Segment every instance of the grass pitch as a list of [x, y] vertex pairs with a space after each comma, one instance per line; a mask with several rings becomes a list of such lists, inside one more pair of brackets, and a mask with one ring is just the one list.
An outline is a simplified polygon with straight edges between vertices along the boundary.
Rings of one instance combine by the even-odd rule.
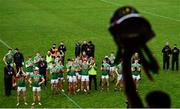
[[[116, 46], [107, 30], [109, 24], [109, 20], [113, 13], [119, 6], [128, 5], [134, 6], [138, 11], [150, 21], [156, 34], [156, 38], [152, 39], [148, 44], [153, 53], [156, 57], [161, 67], [162, 65], [162, 59], [161, 50], [167, 40], [172, 46], [175, 42], [179, 48], [180, 46], [180, 34], [179, 30], [180, 24], [180, 1], [178, 0], [128, 0], [0, 0], [0, 39], [8, 44], [11, 48], [19, 48], [27, 60], [27, 56], [34, 56], [37, 51], [44, 55], [53, 43], [59, 44], [63, 40], [67, 48], [66, 57], [74, 57], [74, 47], [76, 41], [91, 40], [96, 46], [96, 50], [95, 52], [96, 56], [95, 60], [99, 67], [104, 55], [108, 55], [112, 51], [116, 51]], [[111, 88], [109, 93], [105, 92], [101, 94], [100, 90], [96, 91], [92, 90], [90, 95], [85, 94], [73, 95], [69, 97], [79, 105], [76, 105], [63, 94], [53, 97], [51, 95], [50, 87], [42, 90], [42, 106], [34, 106], [37, 107], [46, 107], [53, 108], [57, 107], [62, 108], [78, 108], [79, 106], [82, 108], [123, 108], [127, 105], [124, 103], [125, 97], [124, 93], [114, 92], [114, 85], [113, 83], [109, 84]], [[161, 90], [170, 94], [172, 102], [172, 107], [180, 107], [180, 103], [179, 99], [180, 93], [179, 94], [180, 86], [180, 72], [164, 71], [160, 69], [160, 75], [154, 75], [155, 82], [150, 82], [143, 73], [139, 89], [139, 93], [143, 101], [148, 92], [152, 90]], [[4, 97], [3, 69], [4, 65], [1, 60], [0, 66], [1, 75], [0, 76], [1, 80], [0, 95], [0, 107], [5, 108], [16, 107], [16, 91], [12, 91], [12, 96], [8, 97]], [[27, 100], [29, 104], [28, 106], [21, 105], [18, 107], [31, 107], [32, 99], [32, 93], [31, 88], [28, 88], [27, 93]], [[0, 59], [2, 59], [4, 55], [7, 51], [7, 47], [0, 43]]]

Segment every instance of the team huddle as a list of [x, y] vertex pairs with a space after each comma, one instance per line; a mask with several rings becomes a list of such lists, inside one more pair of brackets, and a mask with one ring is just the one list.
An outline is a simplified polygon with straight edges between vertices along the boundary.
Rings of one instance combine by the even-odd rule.
[[[114, 64], [115, 56], [113, 52], [109, 56], [105, 56], [99, 68], [98, 67], [95, 62], [94, 54], [93, 45], [89, 46], [87, 45], [84, 51], [82, 51], [79, 53], [75, 52], [75, 59], [70, 58], [69, 57], [65, 63], [65, 54], [66, 48], [62, 43], [61, 49], [57, 48], [55, 44], [53, 44], [53, 47], [47, 52], [46, 56], [42, 56], [38, 51], [34, 57], [28, 56], [28, 60], [24, 61], [23, 55], [16, 48], [16, 53], [12, 53], [12, 49], [9, 49], [7, 54], [4, 56], [3, 60], [7, 67], [12, 67], [16, 66], [16, 70], [14, 74], [15, 80], [12, 86], [17, 86], [17, 107], [20, 103], [20, 93], [23, 92], [24, 100], [24, 104], [27, 105], [26, 94], [26, 86], [32, 87], [33, 95], [33, 101], [32, 105], [35, 105], [37, 96], [39, 106], [41, 103], [41, 96], [40, 98], [41, 87], [47, 87], [47, 81], [50, 80], [51, 86], [52, 96], [56, 95], [59, 91], [63, 93], [67, 90], [67, 91], [68, 95], [75, 94], [79, 92], [86, 93], [90, 94], [92, 78], [94, 81], [95, 90], [97, 90], [97, 74], [100, 75], [101, 91], [103, 92], [105, 88], [109, 91], [110, 81], [111, 76], [114, 81], [116, 80], [115, 89], [116, 92], [119, 88], [121, 92], [123, 87], [122, 80], [123, 80], [122, 75], [122, 61], [117, 65]], [[132, 72], [132, 76], [138, 90], [138, 82], [141, 76], [141, 68], [140, 61], [138, 57], [138, 52], [132, 58], [132, 66], [131, 68]], [[66, 90], [64, 86], [67, 80], [67, 88]], [[17, 56], [20, 61], [17, 61]], [[100, 71], [98, 74], [98, 68]]]

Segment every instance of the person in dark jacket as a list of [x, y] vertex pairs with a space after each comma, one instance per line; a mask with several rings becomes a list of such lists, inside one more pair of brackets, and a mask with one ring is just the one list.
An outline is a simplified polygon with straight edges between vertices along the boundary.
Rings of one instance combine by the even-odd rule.
[[16, 47], [15, 52], [16, 52], [13, 57], [14, 57], [14, 62], [16, 66], [16, 72], [20, 71], [19, 70], [19, 68], [21, 68], [24, 64], [24, 57], [22, 53], [18, 51], [20, 50], [17, 48]]
[[174, 66], [176, 63], [176, 69], [178, 72], [179, 62], [179, 50], [176, 45], [177, 44], [174, 44], [174, 48], [172, 50], [172, 70], [174, 70]]
[[93, 57], [94, 59], [95, 49], [95, 45], [91, 42], [93, 41], [89, 41], [88, 44], [88, 50], [87, 48], [88, 52], [88, 57]]
[[84, 51], [87, 55], [87, 50], [88, 46], [87, 41], [84, 41], [81, 47], [81, 51], [82, 55]]
[[[66, 49], [67, 51], [65, 44], [64, 46], [64, 42], [62, 40], [58, 48], [58, 50], [61, 54], [65, 54], [64, 55], [62, 59], [62, 62], [64, 66], [65, 55]], [[62, 52], [64, 53], [61, 53]]]
[[65, 53], [66, 51], [66, 47], [63, 42], [61, 42], [58, 48], [59, 53], [61, 50]]
[[39, 74], [43, 76], [45, 80], [44, 84], [45, 84], [46, 87], [47, 85], [47, 78], [46, 80], [47, 76], [46, 78], [47, 67], [47, 63], [44, 56], [42, 56], [40, 61], [38, 65], [39, 70]]
[[168, 71], [170, 62], [169, 59], [170, 61], [171, 49], [168, 42], [166, 42], [166, 44], [162, 50], [163, 56], [163, 67], [164, 71], [166, 68]]
[[75, 58], [80, 57], [81, 49], [81, 45], [78, 41], [75, 46], [75, 57], [77, 57]]
[[6, 96], [10, 96], [11, 95], [12, 85], [12, 81], [13, 77], [15, 74], [14, 68], [9, 64], [11, 63], [7, 63], [7, 66], [4, 67], [4, 80], [5, 90], [5, 94]]

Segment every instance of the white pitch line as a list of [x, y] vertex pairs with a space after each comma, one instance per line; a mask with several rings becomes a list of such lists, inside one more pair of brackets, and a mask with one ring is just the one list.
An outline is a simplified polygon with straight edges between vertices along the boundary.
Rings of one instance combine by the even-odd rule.
[[75, 105], [79, 108], [82, 109], [80, 106], [81, 105], [79, 105], [72, 99], [67, 95], [65, 93], [61, 92], [64, 96], [65, 96]]
[[1, 39], [0, 38], [0, 42], [5, 46], [10, 49], [11, 48], [13, 47], [11, 47], [5, 42]]
[[[180, 19], [176, 19], [171, 17], [161, 15], [147, 11], [144, 10], [143, 12], [143, 10], [140, 12], [151, 15], [152, 16], [160, 17], [166, 19], [178, 22], [180, 22]], [[120, 6], [120, 5], [114, 2], [112, 2], [105, 0], [99, 0], [105, 3], [111, 4], [116, 6]]]

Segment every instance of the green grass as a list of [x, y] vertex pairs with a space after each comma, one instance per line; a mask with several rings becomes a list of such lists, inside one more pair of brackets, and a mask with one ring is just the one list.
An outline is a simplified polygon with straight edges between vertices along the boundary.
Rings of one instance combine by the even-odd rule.
[[[162, 59], [161, 50], [167, 40], [172, 46], [175, 42], [180, 47], [180, 34], [179, 30], [180, 24], [180, 7], [179, 9], [180, 1], [178, 0], [135, 0], [105, 0], [112, 3], [107, 3], [100, 0], [0, 0], [0, 39], [4, 41], [12, 47], [14, 48], [18, 47], [27, 59], [28, 56], [34, 56], [35, 52], [39, 51], [41, 54], [45, 54], [54, 42], [58, 44], [63, 40], [67, 48], [66, 57], [74, 57], [74, 46], [76, 41], [92, 40], [96, 47], [96, 63], [100, 66], [102, 58], [110, 53], [110, 51], [116, 51], [116, 45], [107, 30], [109, 24], [109, 20], [114, 10], [123, 5], [131, 5], [137, 8], [141, 14], [147, 18], [151, 23], [153, 28], [156, 33], [156, 37], [149, 42], [148, 45], [162, 67]], [[139, 93], [143, 101], [148, 92], [152, 90], [162, 90], [170, 94], [172, 101], [172, 107], [180, 107], [180, 103], [179, 99], [180, 93], [179, 94], [180, 86], [180, 72], [174, 72], [170, 71], [166, 72], [160, 69], [160, 75], [154, 75], [155, 82], [150, 82], [144, 74], [140, 84]], [[124, 103], [125, 97], [124, 93], [113, 92], [114, 84], [111, 83], [111, 89], [109, 93], [102, 93], [99, 91], [92, 91], [91, 95], [82, 94], [69, 96], [74, 100], [83, 108], [97, 108], [95, 107], [104, 108], [106, 107], [111, 108], [122, 108], [126, 106]], [[61, 94], [56, 97], [51, 97], [50, 87], [46, 90], [42, 90], [42, 101], [43, 105], [40, 107], [56, 107], [68, 108], [78, 107], [65, 97], [65, 96]], [[0, 70], [2, 74], [0, 83], [1, 85], [0, 90], [0, 107], [16, 107], [16, 91], [13, 91], [12, 96], [8, 97], [4, 97], [3, 69], [4, 65], [1, 60], [0, 67]], [[32, 103], [32, 93], [30, 88], [28, 88], [27, 95], [29, 106], [20, 105], [20, 107], [31, 107], [29, 103]], [[3, 44], [0, 44], [0, 60], [8, 50]]]

